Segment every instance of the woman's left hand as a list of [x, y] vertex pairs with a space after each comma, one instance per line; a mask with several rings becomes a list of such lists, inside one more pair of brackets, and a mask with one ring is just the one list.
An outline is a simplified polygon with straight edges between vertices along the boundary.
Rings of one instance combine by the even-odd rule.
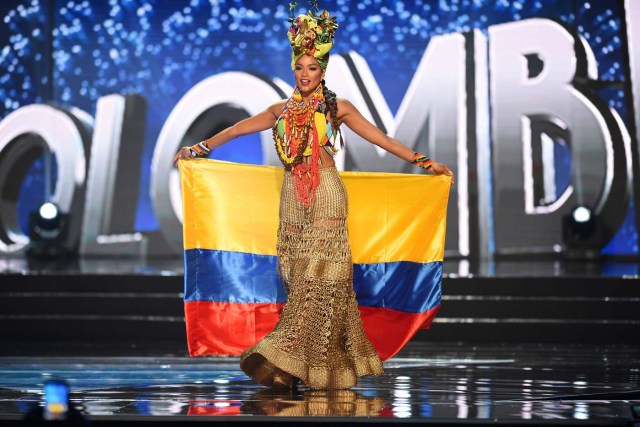
[[447, 175], [452, 177], [452, 185], [454, 182], [454, 177], [453, 173], [450, 168], [446, 164], [442, 163], [434, 162], [432, 166], [429, 170], [433, 175], [443, 175], [441, 174]]

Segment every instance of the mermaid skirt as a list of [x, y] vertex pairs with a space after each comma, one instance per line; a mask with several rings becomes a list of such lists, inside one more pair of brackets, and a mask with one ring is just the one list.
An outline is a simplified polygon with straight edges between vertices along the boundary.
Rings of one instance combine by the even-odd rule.
[[347, 231], [347, 194], [336, 168], [323, 168], [320, 183], [316, 191], [316, 201], [310, 208], [296, 201], [292, 176], [286, 172], [281, 192], [277, 252], [279, 273], [286, 289], [288, 298], [275, 329], [262, 340], [241, 355], [241, 369], [259, 383], [269, 386], [273, 384], [274, 367], [289, 373], [314, 389], [342, 389], [354, 386], [359, 376], [383, 374], [382, 362], [364, 332], [353, 288], [353, 267]]

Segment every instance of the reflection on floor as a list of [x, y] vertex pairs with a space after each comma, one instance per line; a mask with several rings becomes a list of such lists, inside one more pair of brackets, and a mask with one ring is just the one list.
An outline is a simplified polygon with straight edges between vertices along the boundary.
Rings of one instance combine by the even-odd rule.
[[95, 422], [107, 422], [217, 420], [241, 423], [311, 420], [328, 425], [355, 419], [358, 423], [393, 422], [432, 423], [558, 425], [562, 424], [621, 425], [640, 424], [640, 404], [639, 281], [640, 265], [636, 262], [499, 261], [474, 264], [464, 260], [444, 261], [443, 307], [431, 329], [420, 332], [399, 355], [385, 363], [385, 376], [364, 378], [350, 391], [314, 391], [302, 387], [293, 393], [277, 393], [255, 384], [239, 370], [237, 357], [187, 358], [182, 295], [183, 259], [73, 259], [66, 263], [34, 262], [25, 258], [0, 258], [0, 427], [22, 418], [35, 405], [41, 404], [43, 383], [49, 378], [63, 378], [71, 384], [73, 403]]
[[471, 346], [467, 344], [411, 342], [397, 357], [385, 362], [385, 376], [364, 378], [352, 390], [330, 391], [315, 391], [300, 387], [296, 392], [278, 393], [255, 384], [239, 370], [237, 357], [211, 357], [194, 359], [173, 356], [124, 358], [94, 357], [57, 358], [9, 357], [0, 358], [0, 420], [19, 419], [33, 406], [40, 402], [43, 381], [52, 378], [63, 378], [71, 384], [73, 402], [90, 418], [110, 417], [115, 420], [133, 416], [169, 416], [186, 419], [190, 416], [243, 417], [249, 420], [267, 420], [279, 416], [368, 417], [433, 421], [465, 421], [497, 423], [549, 421], [555, 423], [585, 421], [625, 425], [633, 420], [633, 406], [640, 406], [640, 347], [619, 346], [539, 345], [516, 344]]

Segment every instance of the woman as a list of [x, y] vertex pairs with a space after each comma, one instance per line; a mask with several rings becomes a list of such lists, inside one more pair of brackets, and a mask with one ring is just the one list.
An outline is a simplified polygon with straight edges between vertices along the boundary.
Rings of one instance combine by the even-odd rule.
[[346, 125], [358, 135], [383, 149], [436, 175], [453, 175], [448, 166], [431, 160], [417, 153], [385, 134], [372, 124], [347, 100], [339, 99], [323, 84], [336, 24], [326, 11], [318, 15], [310, 11], [293, 19], [288, 35], [292, 48], [292, 63], [296, 87], [291, 97], [275, 104], [253, 117], [246, 119], [191, 147], [182, 147], [173, 160], [202, 156], [236, 137], [273, 128], [276, 149], [286, 171], [281, 191], [277, 249], [279, 273], [287, 292], [287, 300], [275, 329], [262, 340], [244, 352], [241, 358], [241, 368], [258, 383], [277, 388], [293, 388], [300, 381], [315, 389], [340, 389], [352, 387], [360, 376], [383, 374], [382, 362], [364, 333], [353, 288], [353, 268], [347, 232], [347, 194], [336, 169], [333, 157], [339, 148], [334, 146], [341, 124]]

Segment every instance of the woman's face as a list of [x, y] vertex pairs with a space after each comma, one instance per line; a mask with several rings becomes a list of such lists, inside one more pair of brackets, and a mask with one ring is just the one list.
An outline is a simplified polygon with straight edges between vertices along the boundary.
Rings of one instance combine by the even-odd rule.
[[295, 64], [294, 73], [296, 83], [301, 92], [309, 92], [314, 90], [320, 83], [324, 77], [322, 69], [317, 61], [313, 56], [307, 55], [302, 55]]

